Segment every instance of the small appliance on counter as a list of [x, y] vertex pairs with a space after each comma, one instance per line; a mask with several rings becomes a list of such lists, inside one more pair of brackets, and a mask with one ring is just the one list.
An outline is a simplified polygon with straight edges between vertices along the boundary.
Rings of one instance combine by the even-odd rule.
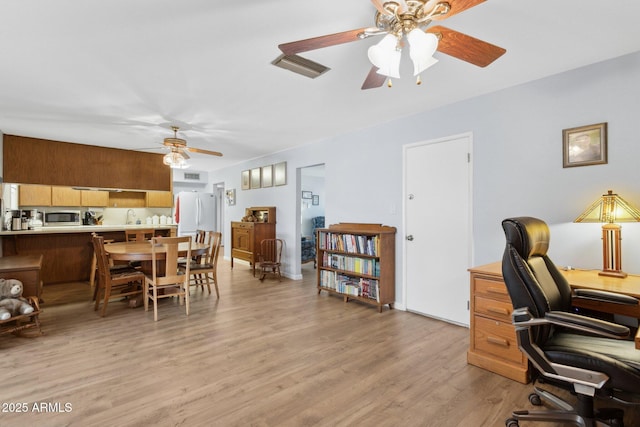
[[44, 226], [78, 226], [82, 225], [81, 214], [80, 210], [67, 210], [65, 211], [59, 211], [45, 212], [44, 217]]
[[43, 226], [43, 212], [39, 211], [36, 209], [31, 209], [33, 210], [23, 211], [27, 219], [27, 228], [32, 229]]
[[85, 212], [83, 221], [83, 225], [97, 225], [97, 221], [95, 212], [89, 210]]

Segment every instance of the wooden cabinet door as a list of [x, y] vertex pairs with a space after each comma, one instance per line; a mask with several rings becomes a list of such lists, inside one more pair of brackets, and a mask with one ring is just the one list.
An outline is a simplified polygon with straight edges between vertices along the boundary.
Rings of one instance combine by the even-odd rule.
[[107, 191], [83, 190], [81, 190], [81, 206], [90, 207], [104, 207], [108, 206], [109, 202], [109, 194]]
[[169, 191], [165, 192], [161, 191], [151, 191], [147, 193], [147, 207], [173, 207], [173, 193]]
[[19, 206], [51, 206], [51, 186], [45, 185], [19, 184]]
[[249, 252], [253, 252], [253, 244], [252, 234], [253, 234], [251, 229], [237, 228], [233, 228], [233, 236], [232, 248]]
[[80, 206], [81, 198], [81, 192], [70, 187], [51, 186], [51, 206]]

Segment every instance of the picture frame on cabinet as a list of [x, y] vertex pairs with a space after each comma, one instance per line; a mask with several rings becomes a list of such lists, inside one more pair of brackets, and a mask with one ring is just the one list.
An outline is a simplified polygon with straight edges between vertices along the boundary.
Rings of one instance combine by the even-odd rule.
[[253, 189], [257, 189], [261, 187], [261, 169], [262, 168], [258, 167], [250, 170], [250, 188]]
[[607, 122], [590, 125], [566, 129], [563, 130], [563, 168], [603, 164], [607, 164]]
[[250, 189], [250, 172], [249, 170], [245, 170], [241, 172], [241, 188], [242, 190], [246, 190]]
[[267, 166], [263, 166], [262, 169], [262, 188], [274, 186], [273, 185], [273, 168], [272, 164]]
[[273, 176], [274, 174], [274, 184], [277, 186], [286, 185], [286, 162], [281, 162], [274, 165]]

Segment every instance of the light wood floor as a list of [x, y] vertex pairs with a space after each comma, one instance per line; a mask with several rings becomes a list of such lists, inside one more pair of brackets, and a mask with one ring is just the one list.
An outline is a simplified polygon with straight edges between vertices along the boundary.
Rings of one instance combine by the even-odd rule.
[[[317, 294], [313, 265], [304, 265], [304, 281], [266, 279], [263, 283], [252, 277], [247, 265], [237, 265], [232, 272], [228, 262], [220, 262], [220, 298], [192, 290], [192, 314], [186, 317], [183, 308], [172, 301], [161, 303], [158, 322], [154, 322], [152, 312], [128, 308], [124, 302], [112, 301], [105, 319], [94, 313], [87, 283], [45, 286], [42, 320], [45, 335], [37, 338], [1, 337], [2, 373], [0, 426], [376, 426], [503, 426], [512, 409], [530, 408], [526, 400], [531, 388], [465, 363], [469, 336], [467, 329], [406, 312], [385, 309], [381, 314], [373, 307], [351, 302], [345, 305], [339, 297]], [[27, 413], [8, 413], [10, 403], [27, 403]], [[50, 412], [33, 412], [42, 402]]]

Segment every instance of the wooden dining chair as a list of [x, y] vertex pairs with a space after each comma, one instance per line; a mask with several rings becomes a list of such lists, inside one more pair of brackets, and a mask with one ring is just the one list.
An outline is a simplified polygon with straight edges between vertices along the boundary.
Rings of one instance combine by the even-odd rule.
[[[219, 298], [219, 290], [217, 280], [217, 262], [221, 246], [222, 236], [221, 232], [207, 231], [203, 242], [208, 246], [207, 253], [201, 257], [193, 257], [196, 259], [190, 263], [190, 286], [199, 286], [204, 290], [204, 283], [207, 286], [209, 294], [211, 294], [211, 289], [210, 282], [213, 281], [217, 298]], [[179, 265], [180, 270], [186, 272], [186, 263], [182, 261]]]
[[261, 270], [260, 281], [265, 279], [267, 273], [277, 274], [280, 281], [281, 281], [281, 274], [280, 270], [282, 249], [284, 244], [283, 240], [279, 239], [265, 239], [261, 241], [260, 247], [260, 251], [258, 255], [259, 262], [257, 267]]
[[125, 230], [125, 240], [128, 242], [140, 242], [147, 241], [151, 240], [154, 236], [154, 229], [131, 229], [129, 230]]
[[94, 310], [98, 310], [101, 300], [103, 300], [101, 315], [103, 318], [106, 314], [107, 306], [110, 299], [115, 298], [130, 297], [136, 295], [141, 295], [145, 280], [145, 275], [141, 272], [137, 270], [129, 268], [111, 268], [107, 254], [104, 247], [104, 237], [95, 234], [92, 239], [98, 270], [98, 279], [96, 285]]
[[[147, 275], [144, 284], [144, 303], [145, 311], [149, 310], [149, 300], [153, 300], [154, 317], [154, 321], [158, 321], [158, 300], [162, 298], [175, 297], [177, 296], [181, 305], [184, 303], [186, 307], [186, 315], [189, 316], [189, 287], [190, 263], [187, 263], [184, 272], [178, 269], [178, 252], [180, 243], [186, 243], [188, 248], [185, 254], [186, 259], [191, 259], [191, 247], [192, 239], [188, 236], [182, 237], [155, 237], [151, 239], [152, 257], [152, 270], [151, 275]], [[163, 269], [158, 265], [158, 261], [162, 261], [162, 255], [164, 258]]]

